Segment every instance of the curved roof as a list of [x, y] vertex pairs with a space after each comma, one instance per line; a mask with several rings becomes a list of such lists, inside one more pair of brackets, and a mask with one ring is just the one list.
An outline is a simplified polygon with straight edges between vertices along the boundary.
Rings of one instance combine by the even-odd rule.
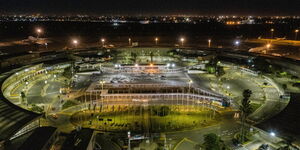
[[[3, 140], [7, 140], [17, 132], [23, 127], [27, 125], [27, 124], [40, 117], [42, 115], [24, 109], [20, 107], [15, 105], [8, 100], [4, 97], [2, 91], [0, 93], [0, 141]], [[0, 88], [7, 77], [8, 78], [13, 73], [5, 73], [5, 75], [0, 76]]]

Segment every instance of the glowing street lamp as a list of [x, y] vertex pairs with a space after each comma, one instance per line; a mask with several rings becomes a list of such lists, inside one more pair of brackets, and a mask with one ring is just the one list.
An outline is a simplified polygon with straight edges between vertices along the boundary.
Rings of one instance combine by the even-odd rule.
[[126, 149], [131, 150], [131, 143], [130, 145], [131, 137], [131, 132], [129, 131], [127, 132], [128, 138], [128, 148]]
[[211, 46], [211, 39], [208, 39], [208, 48], [212, 47]]
[[37, 38], [41, 37], [40, 36], [41, 33], [42, 35], [43, 30], [41, 28], [37, 28], [36, 30]]
[[185, 38], [181, 37], [183, 38], [180, 38], [181, 45], [183, 46], [184, 44]]
[[80, 43], [79, 42], [77, 39], [73, 39], [72, 42], [75, 47], [76, 48], [78, 47], [76, 46]]
[[157, 46], [159, 39], [157, 36], [155, 39], [155, 43]]
[[296, 29], [295, 32], [295, 40], [297, 40], [297, 36], [298, 36], [299, 29]]
[[239, 40], [235, 40], [234, 44], [238, 49], [240, 45], [240, 41]]
[[270, 132], [270, 136], [275, 137], [276, 135], [276, 133], [272, 132]]
[[271, 49], [271, 44], [267, 44], [266, 47], [267, 49], [266, 54], [267, 52], [268, 50], [269, 52], [270, 47]]
[[237, 46], [241, 45], [240, 44], [240, 41], [238, 40], [236, 40], [234, 44]]
[[268, 49], [270, 49], [271, 48], [271, 44], [267, 44], [266, 47]]

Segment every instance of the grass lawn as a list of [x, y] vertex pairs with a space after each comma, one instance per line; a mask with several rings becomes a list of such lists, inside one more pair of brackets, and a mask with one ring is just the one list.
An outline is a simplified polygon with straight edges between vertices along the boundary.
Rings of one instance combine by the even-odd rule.
[[135, 109], [135, 111], [130, 110], [125, 111], [121, 111], [107, 112], [106, 111], [100, 112], [89, 111], [83, 112], [78, 112], [74, 114], [71, 118], [71, 122], [75, 125], [80, 125], [83, 127], [87, 127], [101, 130], [116, 131], [125, 131], [129, 130], [134, 131], [144, 131], [148, 130], [152, 132], [166, 132], [182, 130], [189, 129], [200, 128], [215, 124], [220, 121], [220, 115], [210, 110], [202, 110], [199, 108], [197, 112], [195, 108], [190, 111], [185, 110], [179, 111], [170, 111], [166, 116], [161, 116], [155, 113], [150, 109]]

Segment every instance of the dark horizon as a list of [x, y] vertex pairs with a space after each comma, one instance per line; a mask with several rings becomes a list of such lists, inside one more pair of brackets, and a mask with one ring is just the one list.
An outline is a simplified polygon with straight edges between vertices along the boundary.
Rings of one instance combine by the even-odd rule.
[[132, 0], [125, 1], [123, 0], [112, 0], [108, 1], [88, 0], [90, 1], [75, 0], [71, 1], [67, 0], [42, 0], [44, 1], [36, 0], [12, 0], [8, 1], [4, 0], [0, 0], [0, 14], [34, 14], [57, 15], [72, 15], [77, 14], [100, 15], [228, 15], [247, 16], [245, 15], [260, 16], [285, 15], [300, 15], [300, 1], [296, 0], [290, 0], [286, 1], [278, 0], [242, 0], [236, 1], [206, 0], [166, 0], [162, 1], [158, 0], [146, 0], [148, 1]]

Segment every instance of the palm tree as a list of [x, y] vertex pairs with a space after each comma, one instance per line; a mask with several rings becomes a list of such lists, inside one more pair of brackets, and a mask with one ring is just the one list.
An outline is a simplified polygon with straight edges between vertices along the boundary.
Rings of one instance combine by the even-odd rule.
[[239, 109], [241, 113], [241, 124], [242, 122], [241, 131], [241, 135], [240, 139], [242, 143], [244, 142], [245, 138], [246, 131], [245, 128], [245, 123], [247, 118], [252, 112], [252, 108], [250, 102], [252, 102], [248, 99], [251, 97], [252, 91], [248, 89], [247, 89], [243, 91], [243, 98], [241, 102], [241, 104], [239, 108]]
[[25, 103], [25, 99], [26, 97], [25, 92], [22, 91], [20, 95], [21, 99], [21, 103]]
[[150, 54], [150, 58], [152, 64], [153, 62], [153, 58], [154, 54], [151, 50]]
[[136, 63], [137, 59], [137, 54], [133, 52], [131, 54], [131, 60], [134, 62], [132, 63]]
[[222, 139], [217, 135], [214, 133], [209, 133], [204, 135], [204, 141], [203, 145], [202, 145], [205, 150], [227, 150], [229, 149]]

